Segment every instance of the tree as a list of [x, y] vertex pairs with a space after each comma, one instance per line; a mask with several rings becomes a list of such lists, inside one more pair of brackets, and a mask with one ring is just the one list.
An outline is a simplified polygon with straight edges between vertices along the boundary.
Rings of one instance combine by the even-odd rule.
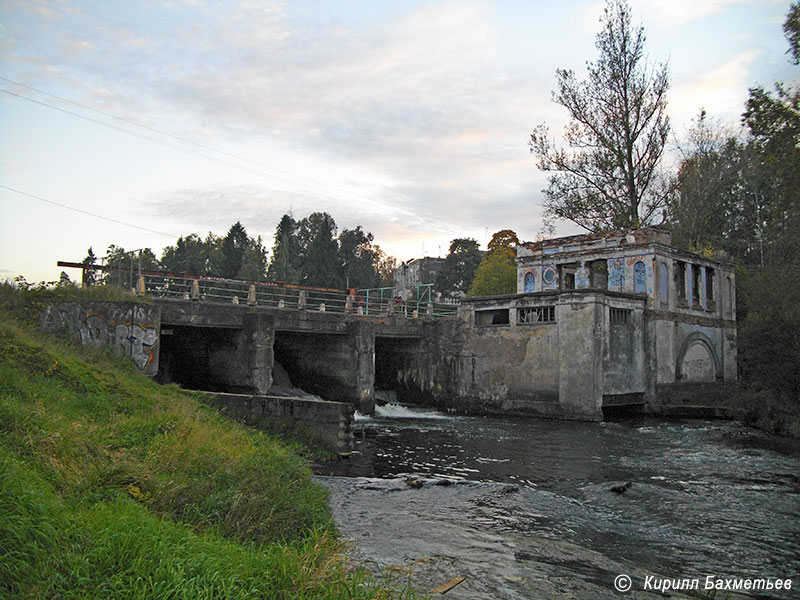
[[[800, 87], [776, 83], [772, 94], [761, 87], [751, 87], [742, 120], [750, 130], [754, 152], [763, 170], [767, 171], [766, 184], [763, 191], [767, 200], [763, 220], [763, 241], [767, 254], [773, 254], [772, 260], [784, 261], [800, 259], [800, 240], [796, 234], [800, 225]], [[789, 44], [793, 64], [800, 64], [800, 3], [795, 2], [791, 5], [783, 28]]]
[[668, 223], [673, 233], [673, 244], [681, 249], [695, 251], [707, 248], [719, 249], [726, 246], [734, 229], [742, 224], [740, 209], [742, 164], [744, 157], [744, 151], [740, 142], [733, 136], [724, 131], [718, 123], [709, 118], [705, 110], [701, 110], [688, 133], [687, 141], [680, 145], [682, 160], [678, 170], [675, 193], [669, 202]]
[[300, 262], [300, 247], [297, 232], [298, 225], [291, 215], [285, 214], [281, 219], [276, 229], [272, 254], [268, 272], [268, 276], [271, 281], [294, 284], [299, 283], [301, 279]]
[[394, 272], [398, 265], [398, 261], [396, 257], [388, 255], [378, 246], [375, 246], [376, 256], [376, 271], [377, 279], [376, 283], [378, 287], [392, 287], [394, 284]]
[[300, 247], [302, 283], [311, 286], [338, 288], [342, 287], [342, 276], [338, 253], [338, 245], [336, 239], [337, 228], [334, 219], [327, 213], [315, 212], [300, 221], [298, 228], [298, 238]]
[[165, 271], [173, 273], [186, 273], [196, 276], [210, 275], [211, 267], [211, 255], [215, 250], [218, 240], [210, 232], [205, 241], [194, 233], [185, 237], [181, 236], [174, 246], [167, 246], [162, 250], [161, 265]]
[[539, 169], [551, 173], [544, 191], [546, 215], [571, 221], [591, 232], [637, 227], [656, 223], [661, 217], [669, 189], [659, 167], [670, 127], [666, 109], [666, 95], [669, 85], [667, 66], [663, 64], [651, 67], [647, 63], [644, 51], [645, 35], [643, 27], [632, 29], [630, 10], [625, 0], [608, 0], [601, 22], [603, 26], [596, 39], [599, 57], [596, 63], [587, 63], [588, 79], [584, 82], [578, 81], [573, 70], [557, 70], [558, 89], [552, 98], [568, 110], [571, 119], [565, 129], [565, 138], [571, 150], [558, 149], [550, 139], [548, 127], [543, 123], [533, 130], [529, 144], [531, 152], [537, 156]]
[[82, 285], [87, 287], [93, 285], [96, 281], [96, 275], [93, 268], [96, 262], [96, 257], [91, 246], [90, 246], [87, 252], [87, 255], [82, 262], [84, 266], [82, 273]]
[[236, 278], [241, 268], [245, 252], [250, 240], [248, 235], [243, 225], [238, 221], [231, 226], [222, 241], [221, 248], [222, 257], [219, 276], [226, 278]]
[[263, 245], [262, 237], [260, 235], [255, 238], [249, 238], [248, 242], [243, 254], [241, 266], [237, 275], [237, 279], [242, 279], [250, 281], [265, 281], [267, 274], [267, 251]]
[[784, 33], [790, 46], [788, 52], [792, 57], [794, 65], [800, 64], [800, 3], [796, 2], [791, 5], [783, 26]]
[[517, 275], [516, 256], [515, 246], [519, 244], [516, 233], [507, 229], [495, 233], [488, 245], [489, 251], [481, 260], [467, 296], [484, 296], [491, 295], [512, 294], [516, 292]]
[[378, 257], [374, 243], [374, 237], [372, 233], [364, 232], [360, 225], [353, 229], [343, 229], [338, 237], [340, 262], [342, 269], [342, 274], [345, 288], [372, 288], [377, 286], [376, 262]]
[[437, 283], [438, 290], [446, 297], [460, 297], [466, 294], [471, 285], [482, 256], [478, 243], [474, 238], [457, 238], [451, 241], [448, 254], [445, 259]]

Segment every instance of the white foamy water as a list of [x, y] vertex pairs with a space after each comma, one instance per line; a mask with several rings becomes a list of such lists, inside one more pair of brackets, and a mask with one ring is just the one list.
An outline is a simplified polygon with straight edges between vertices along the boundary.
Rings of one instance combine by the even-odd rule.
[[384, 405], [375, 407], [375, 415], [382, 418], [403, 419], [447, 419], [452, 416], [431, 409], [423, 408], [414, 408], [405, 406], [398, 404], [386, 404]]
[[409, 407], [398, 404], [386, 404], [384, 405], [376, 405], [374, 417], [364, 415], [358, 411], [355, 411], [354, 417], [356, 421], [368, 421], [374, 418], [391, 419], [447, 419], [452, 418], [450, 415], [426, 408]]

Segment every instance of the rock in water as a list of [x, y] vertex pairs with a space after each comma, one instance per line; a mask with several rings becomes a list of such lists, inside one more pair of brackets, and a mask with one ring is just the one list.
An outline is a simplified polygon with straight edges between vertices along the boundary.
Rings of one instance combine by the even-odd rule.
[[621, 494], [628, 490], [632, 485], [631, 481], [630, 481], [612, 486], [609, 490], [618, 494]]

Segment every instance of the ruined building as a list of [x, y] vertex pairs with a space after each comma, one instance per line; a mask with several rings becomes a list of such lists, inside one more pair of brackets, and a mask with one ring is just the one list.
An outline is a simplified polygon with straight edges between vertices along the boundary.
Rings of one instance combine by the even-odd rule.
[[721, 383], [736, 380], [735, 277], [732, 264], [673, 249], [670, 233], [655, 228], [565, 237], [517, 246], [518, 282], [516, 295], [466, 299], [462, 305], [462, 318], [469, 329], [460, 351], [458, 397], [483, 409], [558, 417], [599, 419], [619, 407], [637, 407], [656, 413], [682, 412], [693, 405], [712, 405], [720, 400]]

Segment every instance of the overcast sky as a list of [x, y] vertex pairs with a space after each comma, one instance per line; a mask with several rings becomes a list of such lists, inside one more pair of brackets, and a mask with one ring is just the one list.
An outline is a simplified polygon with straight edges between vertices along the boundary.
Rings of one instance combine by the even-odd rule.
[[[90, 245], [100, 257], [111, 243], [130, 249], [150, 247], [158, 254], [182, 234], [224, 234], [237, 219], [269, 248], [279, 218], [290, 210], [297, 219], [316, 211], [329, 211], [340, 228], [365, 226], [383, 249], [402, 260], [425, 255], [445, 255], [451, 238], [472, 236], [484, 246], [493, 232], [510, 227], [524, 240], [534, 240], [541, 230], [543, 177], [526, 145], [533, 127], [546, 121], [557, 138], [567, 113], [551, 101], [557, 67], [581, 71], [597, 54], [594, 46], [603, 1], [374, 1], [213, 2], [200, 0], [157, 2], [2, 0], [0, 10], [0, 279], [22, 274], [30, 281], [58, 279], [57, 260], [81, 261]], [[798, 79], [798, 68], [789, 65], [781, 27], [791, 2], [766, 0], [631, 0], [635, 23], [645, 25], [650, 62], [668, 62], [670, 74], [669, 110], [677, 140], [700, 109], [736, 128], [750, 86]], [[561, 223], [557, 234], [578, 233], [576, 228]]]

